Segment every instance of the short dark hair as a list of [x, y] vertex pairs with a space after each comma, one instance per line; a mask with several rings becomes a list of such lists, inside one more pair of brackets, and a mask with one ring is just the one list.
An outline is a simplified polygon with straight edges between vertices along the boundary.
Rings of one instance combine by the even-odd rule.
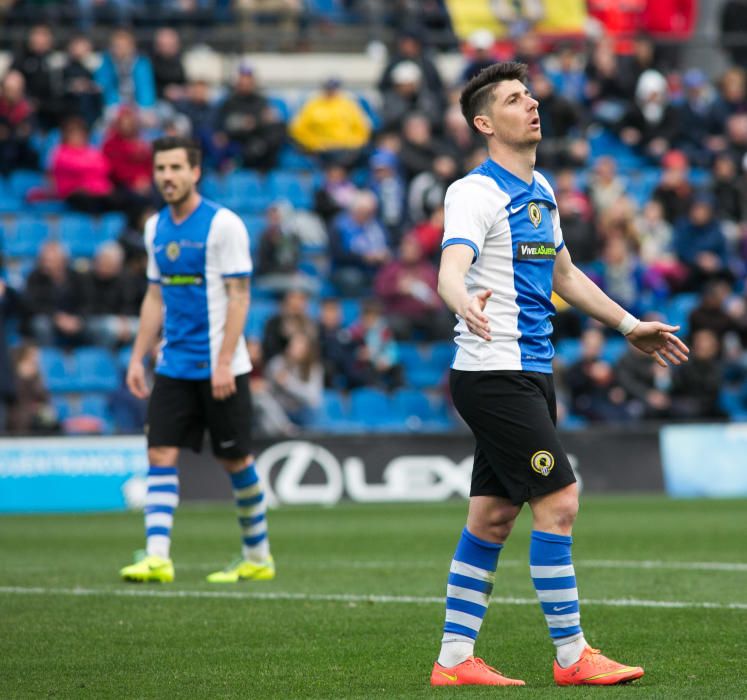
[[485, 112], [494, 99], [492, 87], [503, 81], [518, 80], [525, 83], [527, 75], [527, 64], [512, 61], [494, 64], [482, 70], [468, 82], [462, 91], [460, 98], [461, 111], [469, 125], [476, 133], [480, 133], [473, 123], [474, 117]]
[[185, 149], [190, 166], [197, 167], [201, 165], [202, 156], [202, 152], [198, 143], [189, 137], [179, 136], [167, 136], [156, 139], [152, 142], [152, 147], [153, 157], [157, 152], [179, 149]]

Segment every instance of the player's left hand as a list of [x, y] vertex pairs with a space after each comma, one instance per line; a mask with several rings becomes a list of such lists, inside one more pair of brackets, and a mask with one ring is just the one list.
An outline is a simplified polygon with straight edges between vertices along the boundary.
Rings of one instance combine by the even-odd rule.
[[236, 392], [236, 385], [235, 378], [231, 369], [230, 365], [218, 364], [215, 368], [211, 377], [212, 395], [217, 400], [225, 400]]
[[681, 326], [673, 326], [658, 322], [648, 322], [642, 321], [625, 337], [630, 343], [643, 352], [653, 357], [660, 366], [667, 367], [667, 362], [678, 365], [688, 360], [689, 349], [685, 343], [674, 334], [679, 330]]

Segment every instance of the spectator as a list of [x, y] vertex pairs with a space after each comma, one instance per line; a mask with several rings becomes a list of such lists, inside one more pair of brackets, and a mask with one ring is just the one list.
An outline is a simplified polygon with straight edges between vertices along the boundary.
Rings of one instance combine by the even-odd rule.
[[377, 199], [371, 191], [361, 191], [356, 195], [349, 209], [336, 217], [332, 224], [330, 239], [330, 251], [333, 267], [333, 281], [344, 296], [359, 296], [367, 292], [378, 268], [390, 259], [391, 254], [385, 229], [377, 217]]
[[465, 119], [458, 104], [453, 104], [447, 109], [443, 119], [443, 138], [446, 149], [457, 160], [461, 170], [470, 170], [465, 168], [461, 168], [462, 164], [460, 159], [463, 154], [468, 154], [478, 149], [482, 149], [483, 145], [480, 141], [480, 137], [470, 128]]
[[679, 222], [675, 229], [674, 246], [679, 260], [687, 267], [688, 273], [686, 284], [687, 289], [698, 290], [707, 281], [719, 278], [724, 279], [731, 279], [728, 264], [726, 240], [719, 222], [713, 218], [713, 204], [709, 195], [701, 194], [692, 203], [687, 218]]
[[627, 89], [628, 97], [631, 101], [634, 99], [637, 86], [641, 77], [646, 71], [655, 70], [660, 62], [656, 62], [656, 47], [652, 38], [644, 33], [634, 36], [631, 53], [620, 58], [620, 67], [624, 83]]
[[636, 148], [656, 162], [671, 148], [679, 133], [678, 120], [679, 112], [670, 104], [666, 79], [662, 74], [654, 70], [647, 70], [640, 77], [636, 86], [635, 99], [620, 123], [620, 138], [626, 144]]
[[705, 74], [699, 68], [692, 68], [683, 74], [682, 83], [685, 99], [676, 107], [678, 131], [675, 145], [685, 153], [691, 162], [699, 166], [706, 166], [710, 158], [710, 151], [724, 149], [724, 140], [722, 135], [713, 136], [716, 131], [712, 115], [714, 100], [714, 93]]
[[18, 294], [13, 288], [9, 287], [4, 280], [0, 278], [0, 435], [5, 434], [8, 426], [8, 410], [15, 397], [14, 369], [12, 365], [9, 348], [9, 320], [15, 316], [18, 310]]
[[644, 270], [639, 261], [633, 254], [627, 241], [619, 236], [614, 236], [607, 239], [604, 244], [600, 261], [591, 267], [597, 271], [600, 286], [608, 296], [635, 315], [641, 313], [641, 306], [642, 292], [644, 288]]
[[342, 309], [339, 300], [332, 298], [328, 298], [321, 301], [318, 331], [318, 335], [320, 342], [320, 353], [324, 371], [325, 383], [326, 387], [347, 390], [353, 389], [367, 384], [369, 377], [356, 358], [357, 345], [354, 341], [350, 330], [343, 326]]
[[430, 93], [436, 96], [440, 99], [443, 94], [443, 83], [436, 65], [424, 51], [421, 31], [413, 27], [407, 27], [398, 35], [396, 50], [383, 72], [378, 85], [379, 90], [383, 95], [392, 88], [393, 84], [392, 74], [399, 64], [405, 62], [413, 62], [418, 66], [421, 72], [423, 83]]
[[731, 115], [727, 120], [726, 127], [726, 138], [727, 136], [726, 148], [727, 152], [738, 162], [742, 164], [743, 170], [747, 164], [747, 113]]
[[520, 0], [516, 2], [512, 0], [490, 0], [490, 9], [497, 20], [506, 26], [510, 36], [519, 37], [531, 32], [534, 26], [543, 19], [545, 13], [542, 0]]
[[352, 340], [356, 348], [355, 358], [358, 371], [366, 377], [366, 385], [379, 387], [389, 390], [395, 389], [402, 385], [402, 369], [398, 362], [399, 356], [396, 342], [386, 320], [382, 315], [379, 303], [373, 300], [367, 300], [363, 303], [360, 318], [350, 329]]
[[719, 93], [712, 110], [713, 127], [716, 133], [723, 133], [726, 128], [726, 124], [730, 116], [747, 113], [747, 74], [744, 67], [735, 66], [727, 69], [719, 81]]
[[[444, 197], [447, 188], [457, 177], [457, 164], [454, 158], [449, 155], [440, 155], [433, 160], [432, 168], [415, 176], [411, 182], [408, 192], [408, 214], [410, 221], [417, 223], [427, 221], [434, 211], [443, 206]], [[432, 253], [431, 246], [427, 246], [425, 253], [429, 257]]]
[[563, 238], [570, 250], [573, 250], [573, 259], [579, 263], [589, 263], [596, 259], [598, 242], [592, 219], [590, 206], [588, 200], [581, 194], [574, 190], [555, 188], [558, 209], [563, 223]]
[[72, 208], [78, 211], [94, 214], [117, 210], [126, 211], [133, 200], [125, 193], [116, 191], [110, 177], [110, 165], [101, 151], [88, 142], [88, 131], [84, 121], [78, 117], [71, 117], [63, 124], [61, 144], [55, 148], [50, 157], [50, 173], [53, 183], [54, 196], [64, 200]]
[[24, 77], [18, 70], [11, 70], [4, 77], [0, 91], [0, 175], [7, 175], [18, 169], [38, 169], [38, 157], [31, 145], [31, 140], [34, 122], [33, 108], [25, 95]]
[[626, 88], [612, 41], [608, 39], [602, 39], [596, 43], [592, 51], [591, 57], [586, 67], [586, 98], [590, 105], [594, 120], [605, 126], [613, 128], [617, 126], [624, 116], [629, 106], [629, 100]]
[[262, 356], [266, 362], [284, 352], [292, 335], [299, 333], [305, 334], [312, 338], [315, 333], [315, 325], [308, 313], [308, 294], [304, 291], [292, 288], [285, 293], [279, 313], [270, 318], [265, 325], [262, 340]]
[[399, 245], [399, 258], [384, 265], [377, 273], [374, 286], [376, 295], [381, 302], [389, 324], [396, 340], [410, 340], [418, 336], [426, 340], [441, 340], [453, 338], [454, 317], [444, 306], [438, 294], [438, 272], [435, 266], [424, 258], [422, 248], [414, 236], [406, 236]]
[[616, 374], [620, 385], [627, 395], [630, 413], [636, 418], [658, 420], [665, 419], [671, 415], [672, 401], [669, 393], [671, 385], [671, 372], [669, 367], [663, 367], [651, 361], [651, 357], [629, 344], [626, 351], [619, 360], [616, 366]]
[[569, 368], [566, 375], [566, 380], [571, 396], [573, 412], [593, 422], [622, 421], [629, 417], [625, 405], [625, 393], [618, 383], [612, 366], [600, 357], [604, 343], [604, 336], [598, 328], [590, 328], [584, 332], [581, 339], [582, 349], [580, 360]]
[[583, 67], [583, 55], [570, 43], [564, 42], [558, 45], [546, 69], [548, 77], [552, 81], [556, 93], [574, 104], [579, 105], [584, 103], [586, 99], [586, 79]]
[[466, 44], [467, 48], [471, 55], [462, 72], [460, 78], [460, 83], [466, 83], [473, 77], [480, 73], [480, 71], [496, 62], [496, 58], [493, 52], [493, 48], [495, 44], [495, 38], [492, 32], [487, 29], [478, 29], [468, 36]]
[[11, 405], [8, 417], [8, 425], [10, 433], [23, 435], [36, 434], [51, 434], [59, 432], [59, 422], [41, 373], [38, 347], [32, 344], [24, 344], [15, 349], [15, 383], [16, 387], [15, 400]]
[[28, 276], [22, 300], [26, 315], [25, 322], [26, 330], [31, 332], [41, 345], [45, 346], [57, 344], [68, 345], [76, 345], [83, 344], [85, 340], [85, 321], [83, 317], [86, 302], [85, 281], [81, 274], [71, 269], [66, 251], [58, 241], [47, 241], [42, 246], [39, 252], [36, 266]]
[[346, 165], [351, 165], [356, 162], [362, 150], [368, 142], [371, 132], [371, 126], [368, 118], [363, 109], [355, 98], [341, 90], [341, 81], [336, 78], [329, 78], [323, 84], [322, 91], [309, 98], [292, 121], [290, 127], [290, 135], [303, 149], [322, 157], [325, 162], [334, 161]]
[[626, 193], [625, 183], [618, 174], [615, 160], [609, 156], [601, 156], [595, 160], [589, 179], [589, 190], [591, 201], [596, 212], [603, 212]]
[[444, 230], [444, 210], [443, 206], [439, 206], [430, 214], [429, 218], [421, 221], [414, 226], [407, 235], [413, 236], [418, 242], [425, 257], [435, 263], [440, 254]]
[[19, 71], [24, 77], [27, 92], [32, 101], [41, 128], [46, 131], [58, 126], [63, 113], [61, 74], [53, 59], [54, 37], [49, 26], [42, 24], [31, 26], [26, 46], [19, 55], [14, 58], [10, 69]]
[[255, 168], [266, 171], [275, 167], [278, 155], [285, 139], [285, 126], [276, 110], [269, 102], [266, 96], [260, 91], [253, 66], [244, 60], [240, 65], [236, 81], [231, 92], [218, 109], [216, 128], [217, 133], [214, 142], [220, 145], [227, 140], [240, 152], [242, 165], [249, 168]]
[[275, 356], [268, 362], [266, 370], [267, 379], [273, 394], [285, 411], [291, 421], [299, 426], [306, 426], [312, 422], [314, 409], [318, 408], [321, 403], [324, 380], [322, 366], [318, 359], [316, 340], [302, 332], [294, 332], [288, 339], [288, 343], [283, 353]]
[[747, 44], [743, 38], [744, 29], [747, 25], [747, 2], [743, 0], [727, 0], [721, 7], [720, 23], [721, 45], [730, 55], [732, 64], [739, 66], [747, 66]]
[[[687, 269], [677, 258], [674, 251], [673, 240], [673, 227], [666, 221], [662, 204], [657, 200], [649, 200], [644, 206], [640, 216], [635, 220], [635, 227], [639, 234], [639, 252], [641, 261], [647, 269], [647, 277], [653, 281], [653, 285], [658, 287], [665, 283], [670, 290], [678, 290], [682, 288], [687, 277]], [[565, 238], [565, 223], [564, 225], [564, 240]]]
[[543, 72], [537, 72], [532, 79], [532, 90], [535, 97], [539, 102], [538, 112], [540, 117], [543, 137], [537, 152], [538, 167], [542, 166], [553, 169], [561, 165], [565, 165], [567, 160], [566, 153], [569, 143], [575, 129], [580, 126], [580, 115], [575, 105], [563, 97], [555, 94], [553, 84]]
[[87, 331], [94, 343], [114, 348], [131, 343], [136, 335], [139, 323], [138, 315], [142, 299], [142, 289], [135, 279], [128, 275], [124, 267], [124, 252], [118, 243], [112, 241], [101, 244], [94, 257], [91, 271], [87, 275], [86, 285], [87, 299], [85, 303]]
[[68, 43], [66, 62], [62, 72], [63, 94], [66, 114], [82, 116], [89, 129], [101, 115], [103, 105], [100, 86], [95, 82], [93, 72], [89, 66], [92, 61], [92, 48], [90, 40], [81, 34], [72, 37]]
[[689, 165], [686, 156], [680, 151], [673, 150], [666, 154], [662, 159], [661, 163], [663, 170], [658, 184], [653, 193], [652, 198], [660, 202], [664, 210], [664, 214], [667, 221], [673, 224], [687, 214], [693, 199], [694, 191], [689, 179]]
[[692, 334], [690, 360], [674, 370], [672, 384], [673, 405], [678, 417], [693, 419], [724, 418], [725, 415], [719, 406], [719, 395], [722, 383], [723, 370], [718, 339], [714, 332], [708, 329], [702, 329]]
[[397, 156], [389, 151], [379, 150], [374, 153], [369, 161], [370, 173], [370, 179], [369, 186], [378, 199], [380, 220], [387, 230], [390, 240], [398, 240], [406, 215], [406, 186], [399, 172], [399, 164]]
[[[95, 79], [101, 88], [105, 107], [108, 108], [122, 104], [134, 105], [143, 110], [152, 110], [156, 103], [156, 90], [153, 70], [150, 60], [137, 52], [135, 38], [128, 29], [116, 29], [110, 36], [109, 50], [103, 54], [101, 63], [95, 73]], [[154, 120], [149, 116], [148, 123]]]
[[264, 360], [261, 349], [261, 345], [257, 340], [249, 339], [247, 343], [252, 369], [249, 377], [250, 391], [252, 402], [252, 426], [258, 435], [271, 437], [280, 436], [291, 436], [297, 434], [298, 428], [291, 422], [282, 406], [273, 393], [270, 385], [264, 375]]
[[434, 138], [430, 122], [423, 114], [413, 113], [405, 118], [402, 127], [402, 144], [399, 156], [401, 165], [408, 183], [418, 174], [432, 169], [435, 157], [448, 153], [448, 147], [438, 139]]
[[712, 191], [714, 202], [714, 212], [717, 219], [735, 223], [747, 221], [747, 191], [744, 178], [738, 179], [737, 165], [733, 157], [727, 153], [721, 153], [715, 157], [712, 167]]
[[329, 162], [324, 169], [324, 178], [320, 186], [315, 193], [314, 209], [327, 225], [338, 214], [350, 206], [358, 190], [352, 181], [346, 168], [339, 163]]
[[119, 106], [115, 117], [105, 137], [102, 147], [103, 154], [109, 164], [109, 176], [116, 187], [147, 197], [151, 190], [152, 166], [152, 156], [150, 144], [140, 136], [139, 116], [136, 109], [128, 105]]
[[439, 126], [441, 119], [441, 103], [437, 96], [430, 92], [423, 83], [421, 70], [415, 62], [409, 61], [402, 61], [392, 70], [391, 77], [392, 87], [383, 93], [383, 105], [381, 110], [382, 126], [385, 130], [397, 128], [407, 115], [414, 112], [419, 112], [429, 119], [432, 127]]
[[728, 283], [722, 280], [708, 283], [705, 287], [699, 303], [691, 312], [689, 318], [689, 331], [691, 336], [701, 330], [705, 329], [714, 333], [721, 346], [727, 333], [734, 332], [738, 330], [735, 320], [729, 312], [728, 305], [731, 289]]
[[157, 97], [173, 103], [184, 97], [187, 80], [183, 64], [180, 35], [172, 28], [162, 27], [155, 32], [151, 59], [153, 70]]

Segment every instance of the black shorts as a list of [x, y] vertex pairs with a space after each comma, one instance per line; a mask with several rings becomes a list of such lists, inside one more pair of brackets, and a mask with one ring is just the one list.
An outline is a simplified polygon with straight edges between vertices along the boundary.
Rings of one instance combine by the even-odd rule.
[[475, 453], [470, 496], [485, 495], [503, 497], [518, 505], [538, 496], [558, 490], [576, 481], [572, 468], [556, 432], [556, 403], [552, 375], [536, 372], [500, 370], [496, 371], [461, 371], [452, 369], [450, 373], [450, 387], [455, 406], [474, 434], [477, 444]]
[[213, 399], [210, 380], [183, 380], [157, 374], [148, 406], [146, 430], [148, 447], [188, 447], [198, 453], [202, 447], [205, 431], [209, 430], [214, 456], [226, 459], [241, 459], [251, 454], [251, 399], [247, 373], [236, 377], [236, 392], [224, 400]]

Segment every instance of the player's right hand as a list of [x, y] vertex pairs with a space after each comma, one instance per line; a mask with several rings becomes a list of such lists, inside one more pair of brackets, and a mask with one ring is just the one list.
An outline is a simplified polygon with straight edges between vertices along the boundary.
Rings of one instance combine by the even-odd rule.
[[147, 398], [150, 392], [145, 376], [145, 370], [141, 361], [133, 361], [129, 364], [126, 379], [127, 386], [133, 395], [138, 398], [143, 399]]
[[491, 341], [489, 320], [484, 310], [488, 300], [492, 294], [492, 290], [483, 290], [470, 298], [468, 305], [461, 315], [464, 319], [470, 332], [475, 334], [487, 341]]

